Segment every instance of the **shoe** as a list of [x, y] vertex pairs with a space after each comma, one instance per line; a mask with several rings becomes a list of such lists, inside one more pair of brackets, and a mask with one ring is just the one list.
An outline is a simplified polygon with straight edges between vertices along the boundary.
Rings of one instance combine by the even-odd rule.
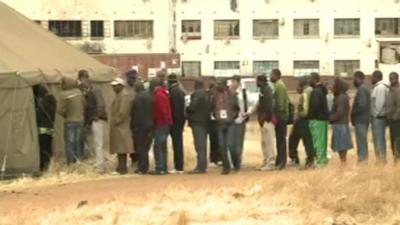
[[141, 170], [137, 169], [134, 171], [134, 173], [139, 175], [143, 175], [147, 174], [147, 172], [139, 171]]
[[296, 168], [300, 166], [299, 163], [293, 160], [291, 160], [288, 164], [287, 166], [289, 167], [293, 167]]
[[217, 163], [210, 163], [208, 167], [211, 168], [218, 168], [219, 167]]
[[228, 175], [230, 172], [230, 170], [223, 170], [221, 173], [221, 175]]
[[206, 172], [207, 171], [195, 170], [197, 169], [190, 171], [189, 174], [205, 174]]
[[261, 171], [271, 171], [275, 170], [275, 167], [271, 166], [262, 166], [262, 167], [258, 169]]
[[184, 174], [184, 171], [178, 170], [174, 170], [176, 169], [172, 170], [171, 170], [166, 173], [172, 174], [176, 174], [180, 175]]
[[148, 173], [151, 175], [166, 175], [165, 171], [152, 171]]

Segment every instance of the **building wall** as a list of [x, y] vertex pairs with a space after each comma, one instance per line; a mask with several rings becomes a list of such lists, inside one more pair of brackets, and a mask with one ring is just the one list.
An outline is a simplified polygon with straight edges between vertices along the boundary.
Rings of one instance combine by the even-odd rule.
[[[253, 71], [253, 60], [278, 60], [280, 69], [284, 75], [293, 75], [293, 60], [318, 60], [320, 65], [320, 74], [325, 75], [334, 75], [334, 60], [360, 60], [360, 69], [370, 74], [375, 68], [375, 63], [379, 55], [379, 46], [378, 41], [389, 40], [400, 40], [400, 37], [382, 38], [377, 38], [374, 31], [375, 18], [382, 17], [400, 17], [400, 4], [398, 0], [253, 0], [238, 0], [237, 12], [232, 11], [230, 7], [230, 0], [122, 0], [115, 1], [109, 0], [65, 0], [61, 1], [43, 0], [3, 0], [32, 19], [46, 21], [52, 19], [62, 19], [101, 20], [110, 21], [110, 36], [101, 41], [105, 47], [105, 53], [113, 54], [138, 53], [169, 53], [176, 45], [176, 50], [181, 56], [181, 61], [201, 61], [201, 70], [203, 75], [214, 75], [214, 61], [240, 61], [240, 75], [251, 75]], [[150, 40], [118, 40], [113, 37], [113, 20], [130, 20], [140, 20], [146, 19], [154, 20], [154, 37], [151, 41], [151, 48], [147, 47]], [[225, 40], [214, 40], [213, 26], [216, 19], [240, 19], [240, 38], [227, 44]], [[253, 19], [278, 19], [280, 23], [279, 28], [279, 38], [262, 41], [253, 39]], [[305, 39], [297, 39], [293, 37], [293, 19], [319, 18], [319, 38]], [[360, 36], [355, 38], [334, 38], [334, 18], [360, 18]], [[201, 20], [202, 40], [181, 41], [181, 20], [195, 20]], [[74, 44], [91, 41], [89, 37], [79, 40], [68, 40]]]

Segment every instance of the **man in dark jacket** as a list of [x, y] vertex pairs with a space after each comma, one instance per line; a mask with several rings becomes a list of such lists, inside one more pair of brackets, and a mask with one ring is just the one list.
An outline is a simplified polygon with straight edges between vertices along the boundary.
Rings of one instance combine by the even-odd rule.
[[195, 169], [190, 173], [194, 174], [198, 174], [205, 173], [207, 169], [207, 127], [210, 116], [209, 107], [210, 109], [209, 100], [207, 94], [204, 88], [204, 82], [201, 80], [196, 80], [194, 86], [195, 91], [192, 93], [191, 98], [190, 104], [187, 109], [187, 113], [188, 117], [189, 125], [192, 129], [193, 136], [195, 149], [197, 154], [197, 165]]
[[164, 175], [168, 173], [167, 158], [167, 141], [168, 135], [170, 131], [170, 126], [174, 123], [172, 118], [171, 111], [171, 106], [168, 91], [165, 87], [162, 80], [159, 78], [154, 78], [151, 82], [150, 86], [154, 93], [153, 100], [153, 118], [155, 130], [154, 131], [154, 146], [153, 144], [156, 166], [155, 171], [150, 173], [156, 175]]
[[310, 78], [310, 85], [313, 89], [311, 93], [310, 99], [310, 103], [308, 115], [310, 129], [312, 137], [314, 148], [316, 152], [316, 162], [317, 166], [322, 167], [328, 164], [327, 151], [327, 140], [328, 126], [329, 114], [327, 100], [327, 89], [320, 81], [320, 77], [318, 73], [311, 73]]
[[[222, 156], [220, 155], [218, 137], [217, 127], [217, 123], [214, 116], [210, 116], [210, 121], [209, 119], [207, 130], [209, 137], [210, 154], [210, 158], [211, 166], [216, 167], [218, 167], [218, 162], [219, 164], [222, 160]], [[214, 80], [209, 83], [209, 85], [207, 93], [209, 100], [210, 104], [211, 103], [216, 91], [216, 82], [214, 77]]]
[[56, 100], [54, 96], [48, 92], [47, 88], [43, 85], [38, 85], [34, 87], [36, 115], [36, 119], [39, 132], [40, 161], [40, 170], [45, 171], [48, 169], [52, 155], [52, 145], [54, 130], [54, 125], [56, 109], [57, 105]]
[[138, 162], [137, 165], [137, 169], [134, 173], [141, 174], [147, 174], [149, 167], [149, 160], [148, 156], [152, 141], [152, 135], [154, 123], [153, 120], [153, 97], [150, 92], [145, 90], [143, 84], [139, 81], [135, 83], [135, 90], [136, 94], [135, 98], [132, 103], [131, 114], [131, 127], [134, 139], [134, 144]]
[[370, 120], [371, 100], [371, 96], [370, 91], [365, 83], [365, 77], [364, 73], [360, 71], [356, 71], [354, 74], [353, 79], [354, 86], [358, 89], [355, 97], [353, 103], [351, 114], [351, 120], [352, 124], [355, 128], [355, 136], [357, 148], [358, 163], [368, 162], [368, 129]]
[[184, 169], [184, 161], [183, 138], [183, 131], [185, 123], [185, 93], [179, 85], [177, 75], [173, 73], [168, 76], [169, 94], [170, 98], [172, 118], [174, 122], [171, 128], [170, 133], [172, 140], [174, 156], [174, 169], [171, 173], [183, 173]]
[[259, 89], [259, 99], [257, 109], [257, 114], [258, 120], [261, 130], [261, 141], [263, 157], [263, 163], [259, 170], [265, 171], [272, 170], [275, 168], [275, 148], [274, 144], [275, 132], [276, 117], [274, 114], [272, 88], [269, 86], [266, 75], [258, 75], [257, 78], [257, 85]]
[[390, 134], [393, 153], [396, 165], [400, 159], [400, 92], [399, 77], [398, 73], [394, 72], [392, 72], [389, 76], [391, 85], [389, 94], [388, 111], [388, 118], [390, 130]]
[[78, 73], [78, 80], [80, 81], [81, 89], [83, 92], [86, 102], [84, 112], [85, 135], [86, 142], [91, 153], [95, 152], [94, 153], [96, 160], [95, 167], [98, 172], [101, 173], [105, 172], [104, 140], [104, 132], [107, 120], [107, 115], [104, 98], [102, 93], [99, 88], [95, 87], [91, 84], [90, 77], [88, 71], [84, 70], [80, 70]]
[[217, 123], [218, 136], [219, 144], [219, 148], [221, 152], [223, 163], [223, 168], [222, 175], [226, 175], [230, 173], [231, 168], [228, 150], [231, 156], [234, 155], [231, 149], [228, 148], [228, 142], [232, 137], [232, 133], [233, 125], [235, 118], [237, 118], [240, 109], [237, 96], [229, 91], [227, 86], [227, 82], [224, 78], [218, 81], [217, 90], [212, 101], [212, 111]]

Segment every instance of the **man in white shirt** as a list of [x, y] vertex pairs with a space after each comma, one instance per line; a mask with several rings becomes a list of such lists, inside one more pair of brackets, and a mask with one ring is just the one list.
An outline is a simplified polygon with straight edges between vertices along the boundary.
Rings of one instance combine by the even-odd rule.
[[254, 103], [248, 99], [248, 93], [246, 89], [241, 87], [241, 76], [236, 75], [231, 79], [230, 90], [232, 93], [236, 93], [239, 101], [239, 106], [240, 110], [238, 115], [234, 122], [231, 130], [232, 134], [228, 136], [233, 140], [228, 140], [229, 146], [232, 149], [233, 155], [231, 155], [232, 162], [235, 171], [239, 171], [241, 168], [243, 148], [246, 128], [246, 123], [248, 122], [250, 114], [254, 111]]
[[385, 164], [387, 161], [386, 144], [386, 140], [385, 136], [386, 132], [386, 127], [387, 105], [386, 103], [389, 95], [389, 86], [382, 81], [383, 75], [381, 71], [378, 70], [373, 72], [372, 77], [372, 83], [374, 86], [371, 96], [371, 104], [372, 126], [373, 140], [375, 148], [375, 153], [377, 158], [377, 162]]

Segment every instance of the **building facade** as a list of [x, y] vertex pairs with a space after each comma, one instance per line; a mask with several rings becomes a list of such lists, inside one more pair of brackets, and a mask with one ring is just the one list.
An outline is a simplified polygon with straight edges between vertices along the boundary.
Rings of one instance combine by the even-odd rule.
[[385, 73], [399, 69], [400, 57], [400, 0], [232, 0], [65, 0], [61, 1], [43, 0], [2, 0], [31, 19], [89, 53], [98, 54], [149, 54], [176, 53], [180, 55], [179, 69], [184, 77], [209, 76], [229, 76], [233, 74], [248, 75], [259, 73], [269, 73], [271, 69], [279, 67], [285, 76], [299, 76], [315, 72], [328, 76], [332, 75], [351, 76], [354, 70], [360, 69], [369, 75], [375, 68], [382, 69]]

